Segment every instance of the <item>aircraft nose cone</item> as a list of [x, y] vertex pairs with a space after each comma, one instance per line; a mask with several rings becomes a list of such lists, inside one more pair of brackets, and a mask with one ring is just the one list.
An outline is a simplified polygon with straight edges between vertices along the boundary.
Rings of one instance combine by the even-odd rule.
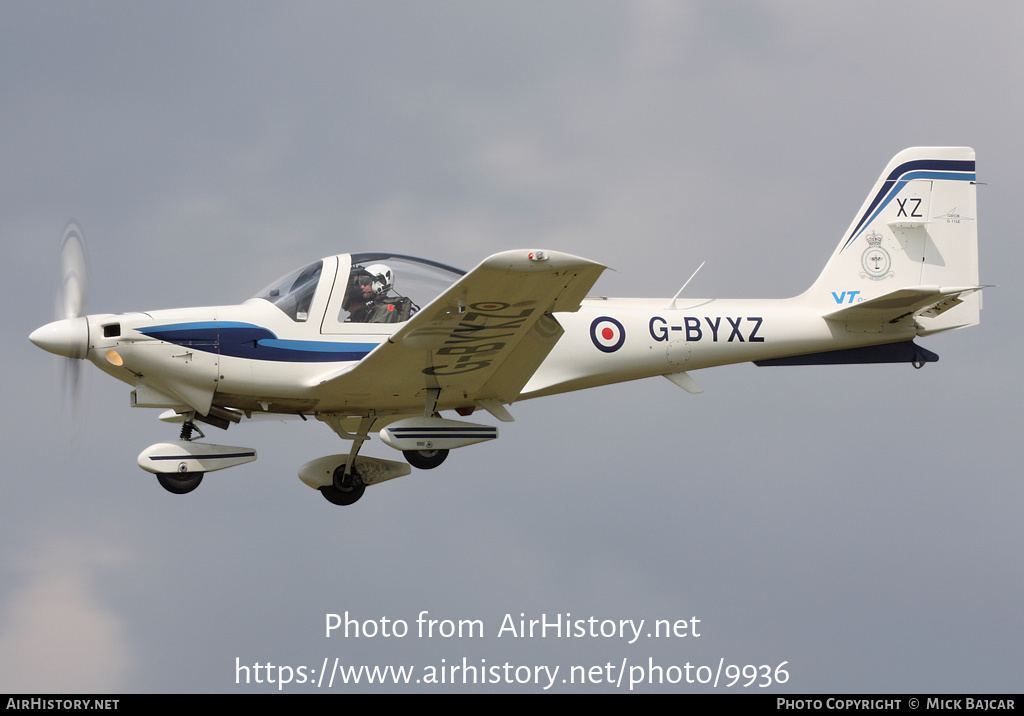
[[71, 358], [85, 358], [88, 350], [88, 321], [84, 316], [56, 321], [43, 326], [32, 332], [29, 337], [34, 344], [47, 351], [55, 354]]

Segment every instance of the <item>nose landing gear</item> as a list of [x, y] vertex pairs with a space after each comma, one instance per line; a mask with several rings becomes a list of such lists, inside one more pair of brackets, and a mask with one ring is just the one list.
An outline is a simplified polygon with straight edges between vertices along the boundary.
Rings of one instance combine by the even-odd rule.
[[178, 495], [190, 493], [200, 485], [205, 473], [228, 468], [256, 460], [256, 451], [250, 448], [221, 445], [191, 441], [193, 431], [198, 432], [201, 437], [205, 437], [191, 420], [186, 420], [182, 427], [180, 438], [177, 442], [153, 444], [139, 454], [138, 463], [141, 468], [156, 475], [160, 485], [167, 491]]

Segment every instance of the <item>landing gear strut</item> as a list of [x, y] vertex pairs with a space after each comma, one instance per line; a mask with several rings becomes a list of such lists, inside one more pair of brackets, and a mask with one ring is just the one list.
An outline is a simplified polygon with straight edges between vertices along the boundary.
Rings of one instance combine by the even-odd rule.
[[193, 420], [189, 419], [183, 422], [179, 437], [180, 440], [185, 441], [191, 441], [193, 431], [198, 432], [201, 438], [205, 438], [205, 434], [194, 424]]
[[317, 488], [326, 499], [333, 504], [344, 506], [353, 504], [361, 498], [366, 488], [355, 464], [356, 457], [362, 445], [368, 438], [369, 433], [376, 419], [374, 415], [362, 416], [356, 433], [349, 433], [342, 426], [341, 418], [335, 415], [318, 415], [318, 418], [326, 422], [340, 437], [352, 440], [353, 444], [346, 461], [333, 470], [333, 484]]

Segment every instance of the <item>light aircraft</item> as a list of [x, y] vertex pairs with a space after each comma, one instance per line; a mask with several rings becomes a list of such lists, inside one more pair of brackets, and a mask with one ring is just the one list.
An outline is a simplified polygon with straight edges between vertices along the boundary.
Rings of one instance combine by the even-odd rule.
[[[131, 387], [132, 406], [166, 409], [160, 419], [182, 422], [179, 440], [148, 446], [137, 459], [169, 492], [183, 494], [197, 488], [204, 474], [256, 460], [256, 450], [193, 440], [197, 422], [224, 428], [268, 413], [316, 418], [352, 444], [348, 452], [316, 459], [299, 468], [299, 478], [336, 505], [354, 504], [368, 486], [442, 464], [450, 450], [498, 437], [496, 426], [440, 416], [450, 410], [465, 418], [479, 409], [501, 422], [513, 421], [508, 407], [520, 400], [660, 375], [691, 393], [702, 392], [691, 371], [750, 360], [760, 366], [904, 362], [920, 367], [938, 356], [913, 342], [916, 337], [978, 324], [980, 307], [976, 218], [975, 153], [971, 148], [911, 148], [897, 154], [886, 167], [816, 281], [798, 297], [769, 300], [712, 300], [674, 297], [666, 299], [586, 297], [605, 266], [554, 250], [511, 250], [488, 257], [467, 273], [429, 260], [388, 253], [339, 254], [318, 260], [277, 280], [241, 305], [85, 316], [84, 250], [74, 224], [64, 234], [61, 319], [37, 329], [29, 337], [37, 346], [69, 359], [85, 359]], [[359, 455], [372, 433], [404, 455], [407, 463]]]

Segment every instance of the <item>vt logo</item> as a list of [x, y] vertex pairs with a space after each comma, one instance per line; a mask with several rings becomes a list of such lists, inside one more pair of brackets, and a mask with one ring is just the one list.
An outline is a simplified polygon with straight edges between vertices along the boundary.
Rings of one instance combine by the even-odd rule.
[[839, 293], [831, 292], [837, 304], [844, 304], [842, 303], [852, 304], [855, 297], [861, 292], [858, 290], [856, 291], [844, 291]]

